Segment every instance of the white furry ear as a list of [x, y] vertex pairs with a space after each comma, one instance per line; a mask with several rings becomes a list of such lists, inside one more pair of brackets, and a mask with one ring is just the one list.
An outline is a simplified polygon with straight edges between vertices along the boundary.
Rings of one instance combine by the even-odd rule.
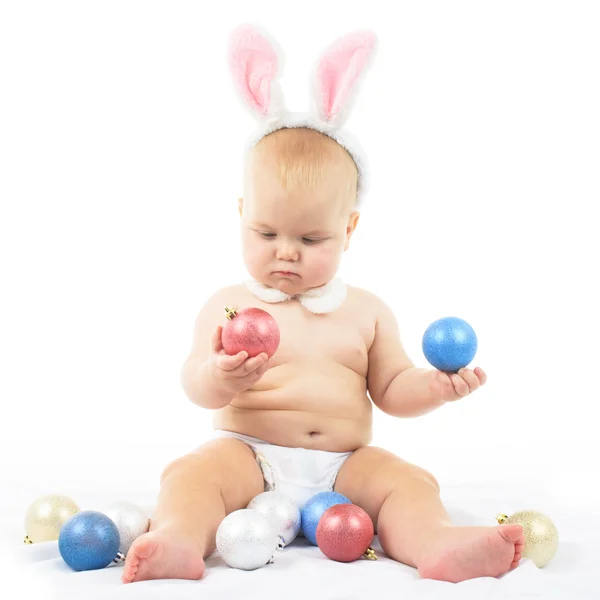
[[377, 36], [372, 30], [360, 30], [345, 35], [339, 38], [324, 51], [319, 59], [314, 65], [311, 77], [311, 91], [312, 111], [321, 120], [336, 128], [342, 127], [347, 120], [356, 99], [362, 78], [372, 63], [377, 47]]
[[284, 104], [284, 99], [278, 79], [280, 75], [280, 66], [283, 62], [283, 54], [277, 43], [259, 26], [252, 24], [244, 24], [236, 28], [230, 36], [229, 47], [229, 65], [236, 90], [246, 106], [250, 110], [254, 117], [267, 122], [276, 119], [287, 111]]

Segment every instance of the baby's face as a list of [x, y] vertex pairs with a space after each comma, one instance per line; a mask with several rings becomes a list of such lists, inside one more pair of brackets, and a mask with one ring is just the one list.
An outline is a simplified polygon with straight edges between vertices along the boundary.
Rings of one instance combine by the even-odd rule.
[[326, 284], [336, 275], [343, 253], [347, 248], [358, 219], [358, 212], [351, 212], [348, 196], [348, 185], [342, 182], [335, 172], [322, 179], [315, 190], [296, 192], [285, 191], [274, 175], [272, 170], [264, 167], [254, 170], [249, 178], [246, 190], [246, 197], [240, 200], [242, 247], [246, 267], [252, 277], [266, 285], [290, 294], [295, 294]]

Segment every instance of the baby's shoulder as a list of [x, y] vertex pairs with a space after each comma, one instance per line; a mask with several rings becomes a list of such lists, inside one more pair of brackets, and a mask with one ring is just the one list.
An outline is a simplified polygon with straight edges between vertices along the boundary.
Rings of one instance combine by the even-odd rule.
[[386, 308], [386, 304], [378, 295], [371, 291], [361, 287], [347, 284], [348, 296], [351, 305], [358, 308], [362, 311], [367, 311], [373, 315], [376, 318], [379, 313]]

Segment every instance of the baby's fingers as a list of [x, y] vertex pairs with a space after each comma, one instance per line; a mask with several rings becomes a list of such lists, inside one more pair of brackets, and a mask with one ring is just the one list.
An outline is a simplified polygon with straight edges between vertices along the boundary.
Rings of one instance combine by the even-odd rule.
[[268, 356], [264, 353], [262, 353], [254, 357], [250, 358], [244, 363], [243, 368], [243, 373], [241, 373], [242, 376], [250, 373], [254, 371], [258, 368], [262, 366], [268, 360]]
[[469, 387], [470, 391], [472, 392], [476, 390], [480, 387], [480, 382], [477, 376], [473, 371], [469, 369], [463, 368], [458, 371], [458, 375], [460, 375], [466, 382]]
[[255, 375], [259, 378], [261, 378], [264, 374], [270, 367], [271, 366], [267, 363], [266, 363], [262, 365], [257, 369], [256, 368]]
[[450, 375], [450, 376], [455, 392], [461, 397], [467, 396], [470, 392], [469, 386], [467, 383], [460, 375], [454, 373]]
[[270, 367], [269, 363], [265, 361], [264, 364], [260, 364], [256, 369], [241, 377], [241, 381], [247, 382], [249, 386], [255, 383], [262, 378], [264, 374]]
[[481, 385], [485, 384], [487, 380], [487, 376], [485, 372], [479, 367], [476, 367], [474, 371], [475, 375], [477, 376], [479, 380]]
[[218, 366], [222, 369], [226, 371], [231, 371], [237, 368], [245, 361], [248, 356], [247, 351], [242, 351], [234, 355], [229, 355], [225, 354], [220, 356], [218, 360]]

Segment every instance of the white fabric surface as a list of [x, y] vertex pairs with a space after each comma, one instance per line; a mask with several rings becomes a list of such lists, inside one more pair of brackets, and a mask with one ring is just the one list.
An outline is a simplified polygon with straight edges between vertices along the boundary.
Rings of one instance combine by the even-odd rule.
[[[596, 510], [576, 509], [555, 503], [543, 492], [520, 482], [499, 482], [493, 485], [463, 484], [443, 487], [443, 501], [457, 525], [494, 525], [497, 512], [510, 513], [526, 509], [537, 509], [549, 515], [557, 526], [560, 536], [559, 550], [551, 563], [541, 570], [528, 560], [523, 560], [517, 569], [500, 578], [481, 578], [456, 584], [420, 579], [416, 570], [383, 557], [378, 543], [373, 544], [381, 558], [375, 562], [363, 560], [348, 564], [341, 564], [328, 560], [317, 547], [309, 546], [304, 538], [297, 539], [293, 545], [277, 553], [274, 563], [251, 573], [228, 568], [216, 553], [207, 560], [207, 571], [202, 581], [162, 580], [123, 585], [120, 580], [122, 565], [98, 571], [75, 573], [61, 560], [56, 541], [24, 546], [22, 518], [31, 499], [26, 490], [7, 489], [0, 484], [2, 515], [0, 522], [0, 536], [10, 557], [17, 560], [18, 572], [12, 566], [0, 580], [0, 597], [81, 598], [88, 600], [99, 598], [153, 599], [162, 598], [228, 600], [239, 597], [248, 600], [269, 598], [386, 600], [432, 598], [459, 598], [463, 600], [489, 598], [539, 598], [600, 599], [600, 588], [597, 578], [600, 555], [599, 548], [600, 519]], [[91, 492], [80, 502], [81, 508], [99, 510], [111, 500], [133, 500], [150, 512], [155, 500], [154, 494], [127, 495], [121, 498]], [[31, 595], [15, 595], [14, 584], [22, 591], [31, 586], [39, 591]]]

